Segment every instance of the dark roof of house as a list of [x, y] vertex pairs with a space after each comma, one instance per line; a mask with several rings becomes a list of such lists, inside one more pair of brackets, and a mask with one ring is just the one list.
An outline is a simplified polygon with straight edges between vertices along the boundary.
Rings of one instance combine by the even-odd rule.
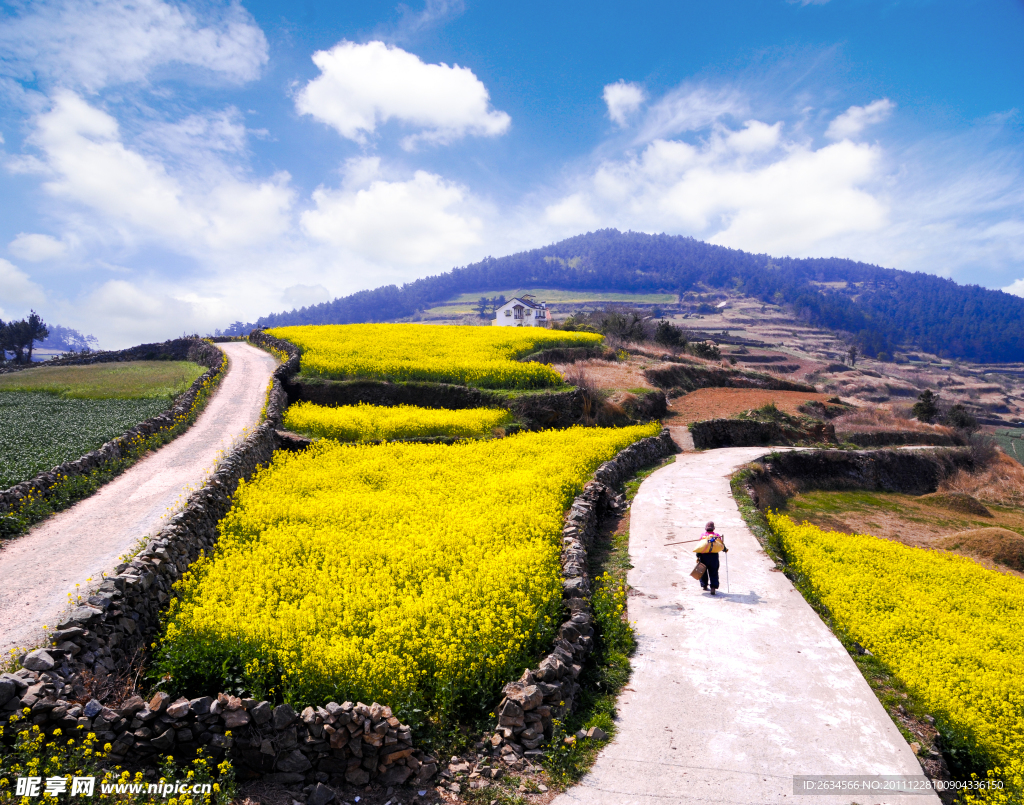
[[513, 302], [519, 302], [526, 306], [536, 309], [542, 308], [546, 307], [544, 302], [539, 303], [533, 302], [529, 300], [516, 297], [505, 304], [510, 304]]

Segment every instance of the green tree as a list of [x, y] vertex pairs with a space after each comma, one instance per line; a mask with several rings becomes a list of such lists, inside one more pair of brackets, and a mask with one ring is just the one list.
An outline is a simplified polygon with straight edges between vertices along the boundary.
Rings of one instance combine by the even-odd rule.
[[923, 422], [932, 422], [938, 413], [938, 404], [939, 396], [933, 393], [930, 389], [925, 389], [918, 397], [918, 401], [913, 405], [912, 410], [913, 415], [919, 420]]
[[31, 362], [34, 345], [36, 341], [44, 341], [49, 335], [49, 329], [41, 317], [32, 309], [26, 322], [25, 333], [25, 348], [27, 352], [27, 362]]
[[849, 361], [851, 367], [855, 366], [858, 355], [858, 351], [856, 346], [852, 345], [848, 348], [847, 354]]
[[478, 312], [480, 318], [485, 318], [487, 315], [487, 310], [490, 305], [490, 301], [486, 296], [481, 296], [475, 306]]
[[978, 430], [978, 423], [976, 418], [970, 414], [963, 404], [959, 403], [955, 403], [948, 411], [944, 419], [945, 424], [960, 430], [971, 432]]
[[655, 331], [654, 340], [658, 343], [671, 347], [685, 348], [688, 340], [682, 328], [676, 326], [665, 320], [658, 322]]

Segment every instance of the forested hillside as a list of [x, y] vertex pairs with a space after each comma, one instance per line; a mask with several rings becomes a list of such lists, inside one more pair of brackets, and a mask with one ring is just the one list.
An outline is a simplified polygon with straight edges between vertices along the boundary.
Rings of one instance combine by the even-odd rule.
[[[366, 322], [401, 318], [462, 293], [483, 292], [519, 286], [547, 287], [552, 289], [681, 293], [699, 286], [735, 290], [768, 302], [792, 306], [798, 315], [812, 323], [848, 332], [866, 355], [902, 347], [914, 347], [946, 357], [962, 358], [982, 362], [1024, 361], [1024, 299], [977, 286], [961, 286], [952, 281], [921, 273], [910, 273], [837, 258], [817, 259], [774, 258], [713, 245], [685, 237], [604, 230], [574, 237], [546, 247], [499, 258], [492, 258], [399, 287], [392, 285], [357, 293], [315, 306], [260, 318], [256, 326]], [[817, 283], [847, 283], [839, 287], [823, 287]]]

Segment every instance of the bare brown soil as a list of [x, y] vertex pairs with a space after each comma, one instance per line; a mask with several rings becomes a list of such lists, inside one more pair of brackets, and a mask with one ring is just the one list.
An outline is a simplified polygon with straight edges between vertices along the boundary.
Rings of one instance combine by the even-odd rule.
[[705, 388], [696, 390], [671, 401], [668, 409], [678, 422], [688, 423], [715, 418], [726, 418], [773, 403], [781, 410], [789, 414], [800, 415], [798, 408], [810, 401], [825, 403], [829, 395], [818, 393], [736, 388]]
[[563, 375], [572, 367], [582, 368], [590, 379], [594, 387], [602, 390], [639, 388], [648, 389], [655, 388], [644, 375], [644, 369], [653, 362], [632, 355], [629, 360], [621, 362], [615, 361], [596, 360], [581, 361], [574, 364], [555, 364], [554, 368]]

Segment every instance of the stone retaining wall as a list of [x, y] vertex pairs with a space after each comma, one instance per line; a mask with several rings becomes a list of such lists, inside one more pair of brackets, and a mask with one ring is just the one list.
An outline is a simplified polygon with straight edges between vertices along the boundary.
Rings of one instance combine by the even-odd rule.
[[840, 432], [836, 435], [839, 441], [851, 443], [863, 447], [902, 445], [960, 446], [966, 445], [966, 440], [958, 434], [954, 435], [916, 431], [891, 431], [887, 432]]
[[[214, 550], [218, 522], [228, 511], [239, 482], [270, 461], [279, 443], [278, 429], [287, 400], [282, 382], [298, 370], [298, 351], [267, 342], [288, 358], [274, 373], [263, 422], [219, 464], [204, 487], [191, 495], [184, 508], [129, 562], [123, 564], [61, 622], [51, 638], [52, 646], [27, 653], [18, 672], [0, 675], [0, 719], [28, 707], [30, 721], [45, 730], [86, 728], [111, 746], [110, 761], [135, 767], [155, 767], [167, 753], [186, 760], [203, 746], [216, 758], [229, 754], [243, 772], [287, 785], [364, 784], [375, 778], [385, 785], [424, 784], [438, 771], [437, 760], [412, 746], [411, 730], [381, 704], [331, 703], [296, 714], [291, 707], [227, 695], [174, 700], [159, 692], [148, 703], [136, 695], [112, 708], [97, 698], [76, 704], [128, 669], [155, 636], [175, 582], [202, 553]], [[570, 617], [559, 629], [553, 651], [504, 691], [498, 728], [491, 745], [516, 758], [534, 751], [552, 731], [553, 719], [569, 712], [579, 694], [578, 675], [593, 645], [586, 552], [594, 536], [599, 505], [622, 507], [625, 501], [611, 490], [639, 468], [676, 450], [666, 429], [660, 436], [641, 440], [600, 466], [566, 516], [562, 545], [563, 601]]]
[[919, 495], [935, 492], [942, 479], [962, 468], [970, 470], [975, 464], [968, 448], [947, 449], [845, 451], [841, 450], [803, 450], [774, 453], [754, 463], [759, 469], [751, 477], [752, 500], [758, 508], [779, 508], [791, 494], [809, 490], [868, 490]]
[[649, 368], [644, 371], [645, 377], [652, 383], [660, 388], [690, 391], [700, 388], [713, 387], [758, 388], [773, 390], [782, 390], [816, 392], [814, 386], [799, 382], [787, 380], [768, 374], [755, 373], [690, 363], [676, 363], [671, 365]]
[[834, 442], [836, 438], [834, 427], [831, 423], [818, 423], [799, 430], [773, 422], [762, 422], [754, 420], [728, 419], [713, 419], [691, 424], [689, 427], [696, 449], [712, 449], [726, 447], [774, 445], [786, 445], [798, 441], [821, 442]]
[[[31, 492], [37, 498], [45, 499], [53, 484], [61, 477], [70, 477], [89, 474], [109, 462], [121, 458], [139, 437], [146, 437], [172, 426], [178, 418], [189, 413], [196, 398], [206, 383], [216, 378], [221, 371], [223, 352], [206, 342], [189, 339], [179, 339], [161, 344], [148, 344], [115, 353], [98, 353], [80, 358], [37, 365], [67, 365], [103, 362], [162, 359], [167, 360], [190, 360], [209, 368], [166, 411], [141, 423], [121, 435], [79, 458], [45, 471], [30, 479], [0, 492], [0, 514], [12, 509]], [[139, 357], [137, 356], [170, 355], [171, 357]]]
[[478, 407], [503, 407], [512, 412], [526, 429], [561, 428], [581, 423], [583, 416], [583, 397], [578, 389], [567, 391], [540, 391], [514, 396], [490, 390], [442, 383], [414, 382], [395, 383], [366, 379], [339, 381], [296, 377], [298, 371], [299, 350], [292, 344], [257, 330], [250, 334], [249, 340], [261, 347], [290, 355], [295, 367], [280, 376], [290, 403], [303, 400], [329, 406], [352, 405], [361, 402], [377, 405], [414, 405], [455, 409]]
[[[492, 753], [498, 754], [514, 768], [544, 753], [538, 747], [552, 736], [554, 719], [563, 720], [574, 708], [580, 694], [578, 679], [584, 663], [594, 647], [594, 631], [590, 604], [591, 582], [587, 569], [587, 556], [597, 532], [598, 517], [602, 507], [618, 510], [626, 508], [625, 498], [614, 490], [640, 469], [676, 452], [677, 448], [666, 428], [656, 437], [645, 438], [624, 449], [613, 459], [601, 465], [573, 503], [566, 516], [562, 534], [563, 606], [569, 617], [558, 629], [553, 650], [540, 660], [536, 668], [528, 669], [519, 680], [505, 685], [504, 694], [495, 711], [498, 715], [496, 728], [489, 740]], [[454, 779], [460, 772], [447, 769], [447, 778]]]

